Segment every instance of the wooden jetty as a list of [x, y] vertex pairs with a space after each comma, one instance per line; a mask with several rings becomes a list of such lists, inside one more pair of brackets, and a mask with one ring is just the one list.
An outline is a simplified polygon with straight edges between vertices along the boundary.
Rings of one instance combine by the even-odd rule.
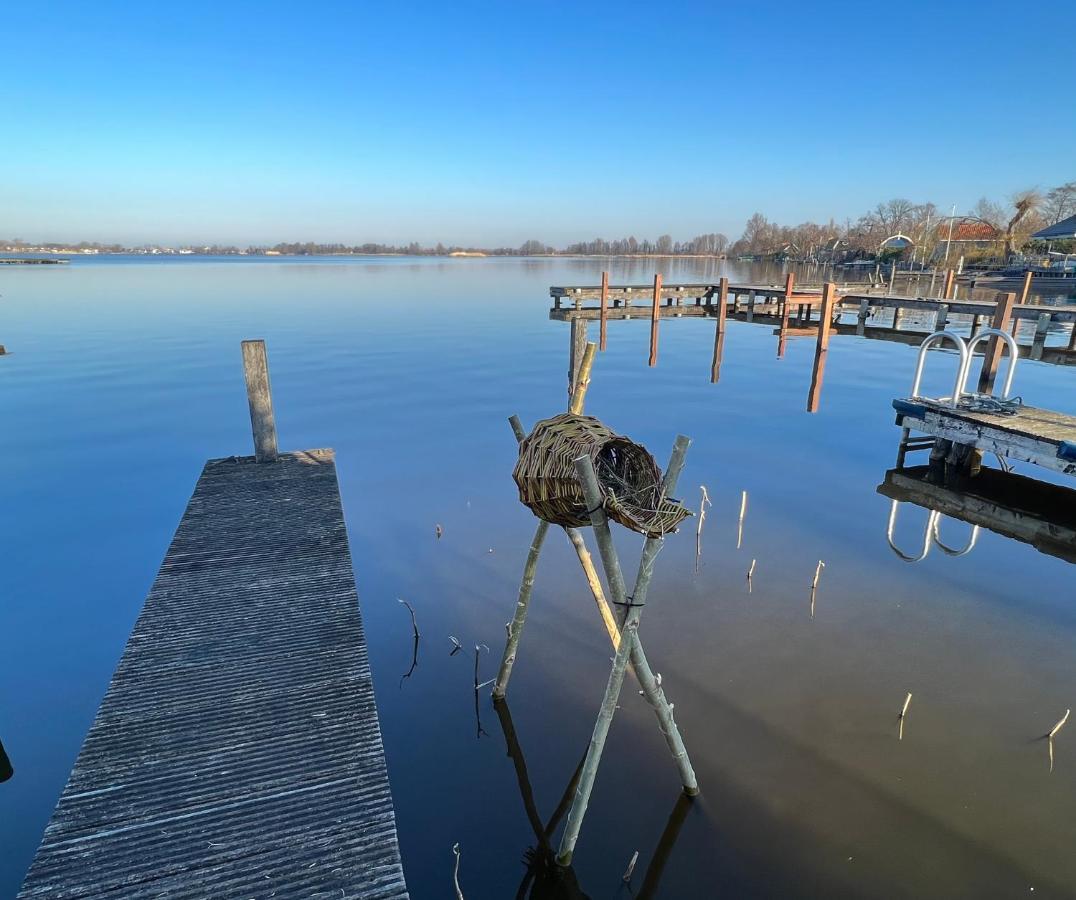
[[332, 450], [277, 454], [263, 344], [249, 341], [243, 346], [257, 456], [207, 461], [21, 890], [20, 898], [288, 897], [407, 898], [387, 772]]
[[1076, 563], [1076, 490], [997, 469], [985, 468], [974, 478], [965, 480], [958, 489], [937, 483], [935, 470], [929, 466], [890, 469], [876, 491], [894, 501], [911, 503], [927, 510], [989, 530], [1002, 536], [1028, 544], [1043, 553]]
[[7, 265], [37, 265], [66, 264], [70, 261], [65, 258], [50, 258], [30, 257], [26, 258], [6, 257], [0, 257], [0, 264]]
[[[950, 271], [939, 287], [942, 297], [892, 295], [891, 285], [835, 284], [835, 300], [830, 319], [833, 333], [918, 345], [928, 334], [947, 325], [963, 324], [970, 334], [995, 321], [999, 310], [1014, 296], [1005, 326], [1018, 338], [1020, 356], [1056, 365], [1076, 365], [1076, 305], [1027, 304], [1031, 280], [1025, 279], [1021, 294], [999, 294], [995, 300], [957, 299], [954, 275]], [[575, 371], [589, 321], [607, 322], [646, 318], [654, 323], [664, 319], [719, 319], [722, 331], [726, 319], [775, 326], [783, 338], [799, 336], [816, 331], [823, 304], [822, 285], [795, 285], [790, 275], [784, 284], [732, 284], [723, 279], [715, 283], [670, 283], [619, 285], [553, 286], [548, 289], [553, 302], [548, 318], [573, 324], [570, 369]], [[1050, 336], [1062, 334], [1063, 343], [1047, 345]], [[926, 329], [908, 326], [911, 319], [927, 325]]]

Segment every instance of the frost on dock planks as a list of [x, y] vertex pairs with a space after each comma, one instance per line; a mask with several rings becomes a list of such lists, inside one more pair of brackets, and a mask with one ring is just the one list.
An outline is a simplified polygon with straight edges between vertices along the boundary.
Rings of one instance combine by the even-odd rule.
[[258, 464], [251, 458], [213, 459], [206, 464], [20, 893], [19, 898], [150, 897], [294, 897], [407, 898], [391, 796], [332, 450], [281, 454], [278, 461]]

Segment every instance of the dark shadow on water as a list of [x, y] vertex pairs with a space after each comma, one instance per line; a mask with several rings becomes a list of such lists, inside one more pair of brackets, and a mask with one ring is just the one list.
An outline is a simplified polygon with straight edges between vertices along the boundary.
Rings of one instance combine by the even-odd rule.
[[0, 742], [0, 784], [12, 778], [14, 772], [13, 767], [1, 741]]

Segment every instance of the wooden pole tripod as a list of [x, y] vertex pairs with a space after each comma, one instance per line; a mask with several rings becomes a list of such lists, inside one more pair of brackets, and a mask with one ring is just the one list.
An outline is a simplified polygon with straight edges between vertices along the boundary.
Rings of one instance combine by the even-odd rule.
[[[633, 668], [644, 696], [654, 710], [669, 749], [678, 768], [685, 793], [691, 797], [699, 793], [698, 784], [670, 704], [648, 662], [638, 635], [638, 626], [657, 554], [663, 545], [663, 538], [648, 538], [645, 542], [633, 593], [630, 602], [591, 460], [585, 456], [575, 462], [585, 495], [613, 603], [621, 613], [614, 618], [579, 529], [565, 528], [579, 559], [616, 653], [610, 677], [556, 860], [563, 866], [570, 863], [628, 664]], [[493, 693], [495, 699], [505, 697], [531, 598], [538, 561], [549, 523], [540, 520], [526, 563], [517, 603]], [[662, 497], [674, 493], [690, 440], [679, 435], [662, 482]], [[575, 414], [582, 412], [596, 345], [588, 343], [569, 410]], [[518, 441], [522, 441], [526, 434], [515, 415], [510, 420]]]

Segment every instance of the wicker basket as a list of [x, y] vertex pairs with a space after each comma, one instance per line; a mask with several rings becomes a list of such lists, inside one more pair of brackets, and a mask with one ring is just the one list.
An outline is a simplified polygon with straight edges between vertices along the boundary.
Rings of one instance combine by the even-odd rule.
[[529, 436], [520, 444], [520, 455], [513, 474], [522, 502], [544, 521], [567, 527], [590, 525], [590, 518], [573, 460], [585, 455], [592, 459], [602, 492], [607, 516], [634, 531], [654, 538], [675, 531], [681, 521], [692, 513], [676, 500], [661, 497], [661, 472], [652, 455], [642, 446], [613, 432], [594, 417], [565, 413], [537, 423]]

